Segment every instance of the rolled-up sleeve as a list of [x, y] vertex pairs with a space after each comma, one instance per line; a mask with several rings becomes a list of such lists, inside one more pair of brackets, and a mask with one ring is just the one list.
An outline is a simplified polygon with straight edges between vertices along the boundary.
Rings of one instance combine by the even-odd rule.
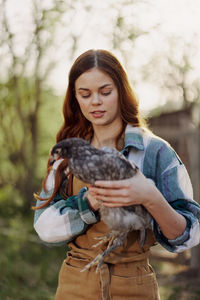
[[[34, 222], [34, 228], [42, 241], [46, 244], [50, 246], [56, 246], [61, 245], [68, 242], [72, 240], [77, 236], [84, 232], [87, 228], [89, 224], [92, 224], [98, 221], [98, 216], [90, 208], [88, 202], [86, 198], [84, 198], [85, 188], [82, 188], [77, 196], [72, 196], [67, 199], [61, 199], [55, 202], [53, 202], [48, 206], [44, 208], [35, 211]], [[50, 196], [43, 191], [42, 191], [39, 197], [46, 198]], [[44, 201], [37, 201], [36, 206], [40, 206]]]
[[154, 220], [154, 233], [156, 238], [159, 243], [169, 251], [174, 252], [181, 252], [185, 250], [193, 247], [200, 243], [200, 227], [199, 223], [200, 219], [200, 207], [198, 203], [193, 200], [193, 194], [191, 182], [189, 176], [185, 167], [175, 152], [171, 147], [164, 143], [163, 145], [158, 153], [157, 162], [157, 177], [156, 179], [157, 183], [156, 185], [170, 205], [180, 214], [184, 216], [186, 220], [186, 228], [182, 235], [173, 240], [167, 239], [162, 233], [157, 223]]

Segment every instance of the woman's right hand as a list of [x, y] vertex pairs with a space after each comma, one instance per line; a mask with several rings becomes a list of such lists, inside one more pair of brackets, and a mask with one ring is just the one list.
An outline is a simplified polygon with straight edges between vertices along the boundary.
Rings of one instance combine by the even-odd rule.
[[85, 195], [88, 200], [90, 207], [93, 211], [95, 211], [99, 210], [100, 205], [100, 201], [96, 200], [93, 194], [88, 190], [85, 194]]

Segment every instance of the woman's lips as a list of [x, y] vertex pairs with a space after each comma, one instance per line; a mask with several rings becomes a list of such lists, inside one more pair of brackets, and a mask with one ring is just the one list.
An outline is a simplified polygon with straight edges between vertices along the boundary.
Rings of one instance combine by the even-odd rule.
[[106, 111], [95, 111], [91, 112], [91, 115], [95, 118], [100, 118], [104, 116], [105, 112]]

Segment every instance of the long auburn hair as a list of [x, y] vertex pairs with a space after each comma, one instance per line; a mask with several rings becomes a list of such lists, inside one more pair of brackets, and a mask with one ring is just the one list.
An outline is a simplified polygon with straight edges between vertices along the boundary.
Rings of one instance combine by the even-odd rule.
[[[86, 119], [82, 113], [75, 95], [75, 83], [81, 74], [93, 68], [96, 68], [110, 76], [116, 85], [118, 92], [120, 110], [123, 127], [116, 141], [116, 147], [120, 138], [124, 132], [127, 124], [130, 124], [136, 127], [145, 127], [146, 123], [139, 113], [139, 107], [138, 102], [132, 88], [131, 87], [126, 73], [119, 61], [112, 53], [106, 50], [88, 50], [78, 57], [73, 64], [69, 73], [68, 85], [63, 106], [63, 110], [64, 122], [57, 134], [56, 139], [57, 142], [72, 137], [79, 137], [85, 139], [89, 139], [93, 134], [92, 124]], [[64, 172], [67, 168], [69, 162], [65, 158], [60, 164], [55, 173], [55, 183], [54, 190], [50, 198], [40, 198], [37, 194], [33, 194], [35, 198], [41, 200], [46, 200], [43, 204], [37, 207], [32, 207], [35, 209], [43, 208], [49, 204], [60, 190], [62, 182], [66, 179], [65, 195], [69, 197], [72, 195], [72, 174]], [[47, 174], [43, 181], [42, 187], [46, 192], [46, 181], [51, 168], [48, 160], [47, 169]]]

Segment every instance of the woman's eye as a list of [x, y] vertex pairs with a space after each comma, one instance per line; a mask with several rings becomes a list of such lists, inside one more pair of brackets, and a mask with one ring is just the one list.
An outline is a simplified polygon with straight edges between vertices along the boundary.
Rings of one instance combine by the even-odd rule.
[[86, 94], [88, 95], [82, 95], [82, 98], [89, 98], [90, 96], [90, 94]]
[[111, 91], [107, 91], [109, 92], [102, 92], [102, 95], [105, 96], [112, 94], [111, 93]]

